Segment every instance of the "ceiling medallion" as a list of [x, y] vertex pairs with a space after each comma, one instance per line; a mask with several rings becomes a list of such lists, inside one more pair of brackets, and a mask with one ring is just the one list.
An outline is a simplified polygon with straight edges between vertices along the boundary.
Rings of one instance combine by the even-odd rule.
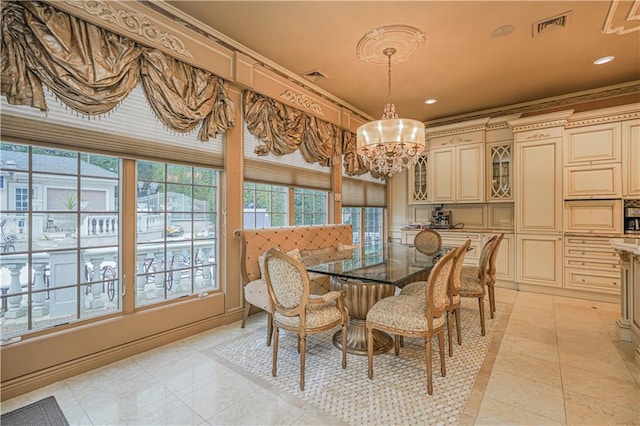
[[359, 59], [376, 64], [387, 64], [389, 57], [383, 53], [385, 49], [390, 48], [396, 49], [392, 59], [392, 63], [402, 63], [415, 54], [424, 44], [426, 37], [419, 29], [406, 25], [396, 24], [383, 26], [372, 30], [361, 38], [356, 47], [356, 52]]

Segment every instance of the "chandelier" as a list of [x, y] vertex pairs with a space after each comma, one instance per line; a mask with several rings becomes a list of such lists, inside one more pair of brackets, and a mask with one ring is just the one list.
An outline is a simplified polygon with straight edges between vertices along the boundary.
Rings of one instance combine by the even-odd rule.
[[380, 51], [388, 64], [388, 88], [387, 99], [381, 119], [363, 124], [357, 130], [357, 152], [374, 175], [389, 177], [402, 171], [417, 160], [417, 156], [425, 149], [425, 132], [423, 123], [416, 120], [399, 118], [394, 105], [391, 101], [391, 65], [393, 56], [400, 53], [396, 62], [405, 60], [421, 47], [425, 36], [418, 29], [402, 25], [392, 25], [373, 30], [362, 38], [357, 49], [360, 58], [375, 63], [381, 63]]

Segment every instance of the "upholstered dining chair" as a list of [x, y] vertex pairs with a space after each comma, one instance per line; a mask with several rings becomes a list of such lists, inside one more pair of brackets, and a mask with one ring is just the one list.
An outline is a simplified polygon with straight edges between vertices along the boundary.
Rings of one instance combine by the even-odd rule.
[[[458, 345], [462, 345], [461, 338], [460, 309], [460, 300], [461, 273], [465, 257], [472, 240], [467, 240], [463, 245], [455, 249], [453, 264], [448, 285], [445, 310], [447, 315], [446, 320], [448, 338], [449, 356], [453, 356], [452, 336], [453, 320], [455, 316], [457, 341]], [[404, 287], [400, 293], [402, 295], [420, 295], [426, 291], [427, 281], [417, 281]]]
[[425, 337], [427, 388], [429, 394], [433, 394], [432, 373], [432, 337], [438, 336], [441, 372], [442, 376], [446, 375], [444, 348], [444, 337], [445, 309], [448, 283], [453, 261], [454, 251], [450, 251], [440, 259], [432, 269], [427, 280], [427, 286], [424, 296], [414, 296], [400, 295], [388, 297], [380, 300], [367, 313], [366, 320], [368, 359], [368, 378], [373, 379], [373, 329], [379, 330], [394, 334], [395, 354], [399, 356], [400, 342], [400, 336]]
[[504, 237], [504, 232], [497, 237], [497, 238], [490, 255], [489, 268], [490, 278], [488, 284], [488, 291], [490, 306], [490, 315], [493, 320], [496, 309], [495, 304], [495, 293], [496, 271], [496, 267], [497, 257], [501, 243]]
[[432, 256], [440, 251], [442, 246], [442, 241], [441, 237], [439, 233], [431, 229], [424, 229], [414, 236], [414, 245], [419, 252], [429, 256]]
[[483, 336], [486, 334], [484, 300], [486, 293], [486, 289], [490, 279], [490, 274], [489, 265], [491, 252], [498, 237], [494, 236], [486, 242], [482, 249], [478, 267], [468, 266], [463, 266], [461, 276], [460, 297], [476, 298], [478, 299], [480, 319], [481, 335]]
[[275, 378], [277, 371], [277, 364], [279, 333], [280, 328], [298, 334], [298, 346], [300, 354], [300, 389], [304, 390], [305, 376], [306, 336], [322, 332], [342, 325], [342, 368], [345, 369], [347, 364], [346, 354], [347, 344], [347, 325], [349, 317], [348, 312], [343, 304], [343, 293], [338, 291], [331, 291], [323, 295], [310, 295], [308, 274], [303, 263], [277, 248], [270, 248], [265, 255], [265, 269], [267, 288], [273, 307], [272, 319], [273, 323], [273, 357], [272, 374]]

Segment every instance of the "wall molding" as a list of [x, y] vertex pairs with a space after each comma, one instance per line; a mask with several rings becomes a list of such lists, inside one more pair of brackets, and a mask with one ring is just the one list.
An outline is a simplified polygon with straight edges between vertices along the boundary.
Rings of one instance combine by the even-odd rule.
[[154, 43], [159, 43], [179, 56], [184, 56], [193, 60], [193, 56], [181, 38], [175, 35], [161, 29], [156, 25], [148, 20], [146, 16], [137, 11], [129, 11], [114, 8], [111, 3], [100, 0], [87, 1], [79, 0], [65, 0], [65, 3], [97, 17], [103, 21], [114, 24], [126, 31], [134, 34]]

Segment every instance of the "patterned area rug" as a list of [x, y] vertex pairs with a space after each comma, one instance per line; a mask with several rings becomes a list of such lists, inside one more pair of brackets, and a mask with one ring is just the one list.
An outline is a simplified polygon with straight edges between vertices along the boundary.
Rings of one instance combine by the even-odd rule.
[[446, 356], [447, 377], [441, 377], [440, 372], [437, 339], [433, 339], [433, 395], [428, 395], [426, 385], [424, 339], [405, 338], [405, 344], [397, 358], [392, 351], [374, 357], [374, 379], [369, 381], [367, 374], [367, 357], [348, 354], [346, 371], [341, 368], [341, 351], [332, 345], [331, 339], [335, 331], [309, 336], [307, 340], [305, 391], [299, 391], [299, 358], [296, 335], [281, 331], [278, 358], [278, 376], [271, 377], [272, 348], [265, 345], [266, 331], [258, 331], [214, 349], [212, 353], [311, 404], [321, 410], [354, 425], [369, 424], [457, 424], [493, 337], [494, 331], [504, 309], [498, 304], [495, 320], [490, 319], [487, 305], [486, 336], [480, 336], [479, 313], [476, 299], [463, 299], [461, 312], [462, 324], [462, 346], [456, 345], [454, 332], [454, 357]]

